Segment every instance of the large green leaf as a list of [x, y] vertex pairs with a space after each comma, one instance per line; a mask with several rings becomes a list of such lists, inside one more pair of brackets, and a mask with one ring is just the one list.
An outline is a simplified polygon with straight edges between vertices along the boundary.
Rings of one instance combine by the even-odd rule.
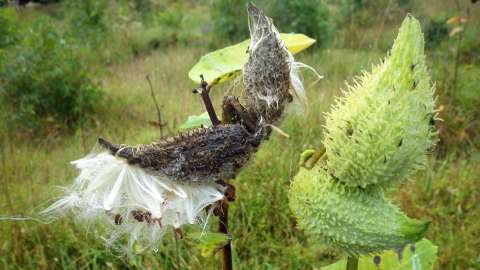
[[[434, 245], [427, 239], [424, 239], [412, 245], [410, 245], [402, 249], [395, 251], [386, 251], [379, 255], [363, 256], [359, 257], [358, 270], [427, 270], [432, 270], [437, 257], [437, 253], [438, 247]], [[320, 268], [323, 270], [346, 270], [347, 260], [345, 257], [333, 264]]]
[[202, 256], [206, 257], [214, 255], [215, 252], [222, 248], [226, 245], [231, 241], [231, 237], [227, 234], [212, 232], [191, 232], [186, 235], [186, 240], [196, 248], [199, 250]]
[[[200, 84], [200, 75], [203, 75], [207, 82], [212, 85], [218, 84], [228, 80], [240, 74], [242, 69], [248, 58], [247, 50], [250, 43], [249, 39], [242, 42], [207, 54], [201, 57], [200, 61], [189, 71], [189, 78], [195, 82]], [[281, 33], [280, 37], [284, 42], [289, 51], [293, 54], [295, 54], [311, 46], [316, 41], [305, 35], [301, 34], [291, 34]]]

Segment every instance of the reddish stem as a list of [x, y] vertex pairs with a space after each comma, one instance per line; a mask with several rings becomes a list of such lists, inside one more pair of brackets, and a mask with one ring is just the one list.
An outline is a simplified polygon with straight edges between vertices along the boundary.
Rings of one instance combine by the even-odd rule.
[[[226, 234], [228, 234], [228, 204], [227, 200], [223, 200], [221, 203], [219, 217], [219, 232]], [[223, 270], [231, 270], [233, 269], [232, 260], [231, 243], [230, 242], [222, 248], [223, 256]]]
[[208, 114], [212, 123], [214, 127], [219, 125], [221, 123], [220, 122], [215, 112], [213, 105], [209, 96], [209, 90], [211, 89], [211, 85], [208, 84], [204, 79], [203, 75], [200, 75], [201, 79], [201, 89], [202, 87], [201, 96], [202, 98]]
[[208, 90], [206, 90], [204, 89], [201, 94], [202, 98], [209, 116], [213, 126], [217, 126], [221, 123], [220, 122], [218, 119], [213, 106], [210, 98], [208, 94]]

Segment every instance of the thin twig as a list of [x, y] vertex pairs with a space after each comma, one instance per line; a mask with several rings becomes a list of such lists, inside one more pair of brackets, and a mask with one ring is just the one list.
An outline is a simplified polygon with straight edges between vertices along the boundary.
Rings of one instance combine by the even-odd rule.
[[[384, 29], [386, 22], [387, 21], [389, 12], [390, 12], [391, 0], [389, 0], [385, 9], [383, 13], [383, 19], [380, 25], [380, 30], [379, 28], [378, 34], [374, 42], [374, 49], [377, 50], [378, 48], [378, 42], [380, 38], [380, 36], [384, 33]], [[368, 35], [364, 35], [364, 39], [366, 36]], [[363, 45], [363, 41], [362, 39], [362, 43]]]
[[85, 154], [86, 154], [88, 150], [86, 142], [85, 134], [84, 129], [84, 123], [82, 120], [80, 123], [80, 134], [82, 146]]
[[151, 95], [155, 105], [157, 113], [158, 121], [159, 125], [160, 137], [161, 139], [163, 136], [163, 124], [162, 120], [161, 113], [158, 103], [155, 96], [152, 83], [150, 79], [150, 74], [146, 75], [146, 80], [148, 81], [150, 88]]
[[[453, 93], [456, 93], [457, 89], [458, 81], [458, 71], [461, 58], [460, 48], [463, 38], [463, 33], [464, 33], [466, 29], [467, 23], [465, 23], [463, 27], [463, 31], [459, 33], [458, 34], [455, 55], [454, 69], [453, 76]], [[462, 16], [462, 11], [460, 3], [458, 0], [455, 1], [455, 2], [458, 14], [458, 16]], [[469, 11], [467, 8], [467, 13], [469, 13]], [[468, 15], [467, 18], [469, 17]]]

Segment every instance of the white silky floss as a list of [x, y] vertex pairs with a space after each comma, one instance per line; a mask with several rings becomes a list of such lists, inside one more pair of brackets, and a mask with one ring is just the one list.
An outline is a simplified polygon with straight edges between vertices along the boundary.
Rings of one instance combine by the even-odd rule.
[[[224, 187], [216, 183], [198, 184], [184, 183], [170, 180], [165, 176], [128, 164], [126, 160], [115, 156], [100, 146], [96, 146], [91, 153], [81, 159], [71, 162], [79, 169], [80, 173], [71, 187], [65, 190], [66, 195], [41, 212], [41, 214], [50, 218], [64, 214], [71, 209], [80, 220], [91, 221], [106, 221], [112, 231], [106, 242], [111, 244], [124, 235], [129, 236], [129, 244], [130, 248], [137, 241], [153, 244], [159, 240], [168, 227], [178, 228], [185, 224], [197, 224], [203, 222], [205, 208], [224, 198]], [[133, 216], [135, 211], [148, 212], [148, 219], [141, 222]]]

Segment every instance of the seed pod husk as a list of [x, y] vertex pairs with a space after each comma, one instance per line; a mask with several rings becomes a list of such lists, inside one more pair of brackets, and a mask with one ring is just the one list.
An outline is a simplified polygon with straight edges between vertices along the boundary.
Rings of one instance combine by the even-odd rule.
[[173, 181], [196, 183], [203, 183], [234, 178], [236, 174], [248, 161], [259, 145], [261, 137], [250, 134], [241, 124], [233, 124], [229, 125], [220, 125], [216, 127], [199, 129], [184, 133], [171, 138], [164, 139], [159, 142], [145, 145], [132, 146], [112, 144], [104, 139], [99, 139], [99, 143], [117, 157], [124, 159], [130, 164], [147, 170], [154, 174], [165, 176]]
[[292, 101], [292, 96], [289, 91], [290, 85], [290, 70], [293, 58], [281, 39], [277, 30], [270, 19], [259, 9], [254, 5], [249, 3], [247, 7], [249, 15], [249, 24], [251, 36], [251, 42], [248, 50], [249, 56], [248, 62], [245, 64], [243, 74], [243, 82], [245, 90], [245, 97], [246, 107], [252, 115], [256, 116], [262, 124], [270, 124], [280, 120], [288, 103]]

